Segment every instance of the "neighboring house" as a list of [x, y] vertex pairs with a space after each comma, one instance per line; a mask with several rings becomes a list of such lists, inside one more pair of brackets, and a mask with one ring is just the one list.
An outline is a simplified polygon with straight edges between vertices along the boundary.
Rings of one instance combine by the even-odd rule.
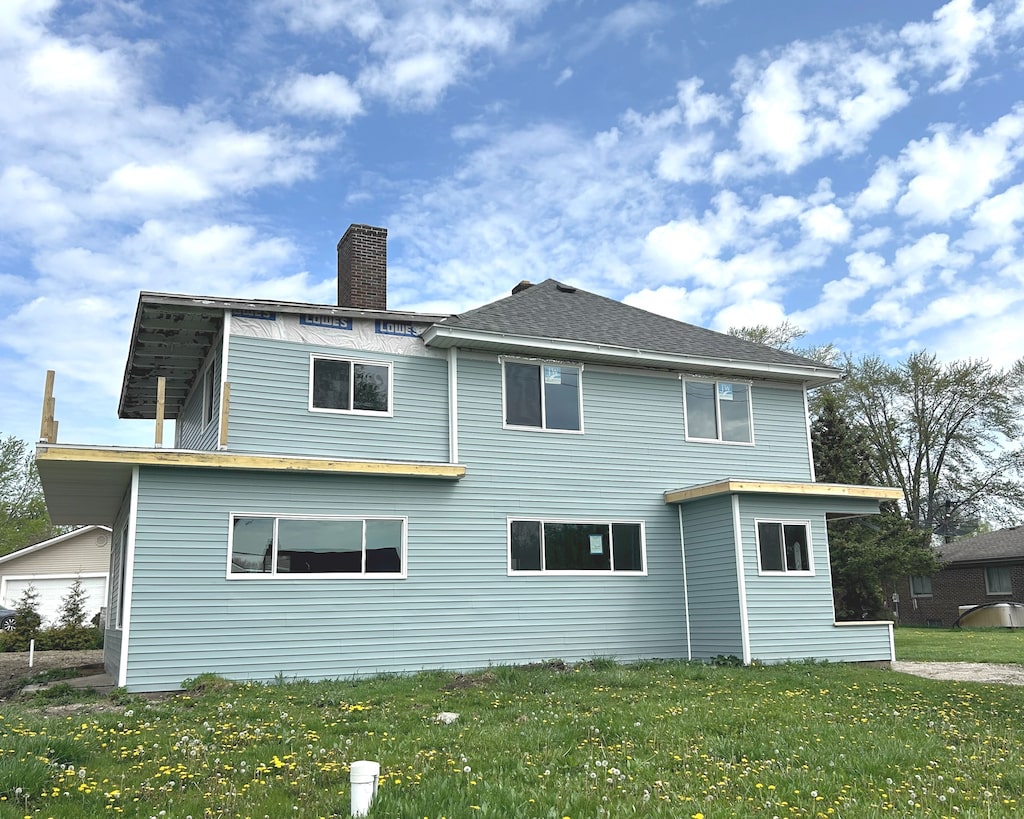
[[80, 580], [86, 595], [86, 609], [89, 619], [98, 613], [107, 601], [110, 557], [110, 527], [89, 525], [0, 557], [0, 603], [14, 609], [29, 586], [33, 586], [38, 594], [38, 610], [44, 622], [50, 624], [56, 622], [62, 601], [67, 596], [76, 580]]
[[941, 545], [937, 550], [941, 568], [935, 575], [903, 578], [897, 588], [900, 600], [899, 619], [902, 624], [918, 625], [952, 626], [959, 616], [961, 606], [1003, 602], [1024, 602], [1024, 526], [1016, 526]]
[[897, 489], [815, 484], [807, 412], [807, 389], [838, 379], [841, 372], [796, 355], [668, 319], [549, 279], [461, 315], [434, 315], [386, 309], [386, 230], [352, 225], [338, 245], [338, 306], [141, 293], [119, 406], [121, 418], [175, 418], [174, 449], [40, 443], [36, 457], [51, 516], [57, 523], [98, 517], [113, 528], [112, 580], [104, 663], [129, 691], [167, 690], [204, 671], [237, 679], [326, 678], [437, 668], [461, 669], [560, 658], [707, 658], [731, 654], [747, 662], [813, 658], [842, 661], [889, 661], [894, 655], [890, 623], [835, 624], [826, 525], [831, 516], [876, 514], [880, 500], [900, 497]]

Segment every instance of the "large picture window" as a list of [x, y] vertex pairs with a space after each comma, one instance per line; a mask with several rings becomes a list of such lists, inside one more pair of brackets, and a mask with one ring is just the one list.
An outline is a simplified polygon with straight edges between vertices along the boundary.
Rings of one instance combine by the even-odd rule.
[[757, 526], [757, 536], [759, 563], [759, 568], [762, 573], [796, 573], [811, 574], [812, 570], [807, 524], [794, 522], [758, 521]]
[[363, 575], [404, 577], [405, 518], [314, 518], [234, 515], [232, 519], [228, 574], [233, 577], [300, 575]]
[[751, 412], [750, 387], [746, 384], [730, 382], [692, 381], [684, 381], [686, 437], [690, 439], [739, 443], [753, 443]]
[[509, 520], [509, 569], [511, 573], [538, 572], [569, 572], [574, 573], [605, 572], [641, 574], [645, 571], [643, 525], [639, 522], [581, 522], [538, 520]]
[[313, 356], [311, 360], [310, 393], [310, 409], [315, 410], [364, 414], [391, 415], [392, 376], [392, 365], [388, 362], [377, 362]]
[[504, 391], [505, 425], [512, 427], [524, 427], [564, 431], [582, 431], [581, 392], [580, 382], [581, 370], [579, 366], [511, 361], [504, 361]]
[[1009, 567], [989, 566], [985, 568], [986, 591], [988, 595], [1008, 595], [1012, 594], [1012, 582]]

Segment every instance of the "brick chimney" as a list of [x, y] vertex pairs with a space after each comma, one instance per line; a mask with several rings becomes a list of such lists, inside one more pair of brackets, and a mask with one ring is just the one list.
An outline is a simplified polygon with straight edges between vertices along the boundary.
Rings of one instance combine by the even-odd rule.
[[338, 267], [338, 306], [363, 309], [386, 310], [387, 244], [387, 229], [363, 224], [351, 224], [337, 245]]

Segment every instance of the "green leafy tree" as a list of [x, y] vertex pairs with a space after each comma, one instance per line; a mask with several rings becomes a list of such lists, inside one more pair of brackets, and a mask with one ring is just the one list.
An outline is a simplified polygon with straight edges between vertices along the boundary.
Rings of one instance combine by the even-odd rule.
[[2, 641], [3, 650], [10, 651], [23, 651], [28, 650], [31, 640], [36, 639], [40, 633], [42, 620], [39, 611], [39, 596], [38, 591], [34, 585], [30, 585], [24, 589], [14, 608], [16, 625], [13, 632], [3, 634]]
[[848, 418], [861, 429], [878, 458], [874, 461], [877, 481], [902, 489], [904, 513], [915, 527], [950, 534], [963, 531], [981, 518], [1007, 523], [1016, 522], [1024, 510], [1024, 450], [1020, 443], [1024, 425], [1024, 359], [1006, 370], [995, 369], [987, 360], [973, 358], [942, 364], [933, 353], [917, 352], [898, 364], [890, 364], [875, 355], [847, 363], [847, 376], [839, 393]]
[[24, 442], [12, 436], [0, 440], [0, 556], [38, 542], [60, 533], [62, 529], [51, 524], [46, 507], [32, 453]]

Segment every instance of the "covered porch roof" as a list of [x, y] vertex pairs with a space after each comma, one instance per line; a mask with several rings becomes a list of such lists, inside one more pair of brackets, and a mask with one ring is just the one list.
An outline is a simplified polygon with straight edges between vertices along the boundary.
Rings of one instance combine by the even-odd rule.
[[130, 489], [134, 467], [149, 466], [271, 471], [387, 477], [413, 477], [458, 480], [466, 474], [466, 466], [458, 464], [399, 461], [376, 461], [240, 454], [216, 451], [192, 451], [151, 448], [100, 447], [40, 443], [37, 447], [36, 462], [51, 520], [59, 524], [97, 524], [112, 527], [117, 513]]

